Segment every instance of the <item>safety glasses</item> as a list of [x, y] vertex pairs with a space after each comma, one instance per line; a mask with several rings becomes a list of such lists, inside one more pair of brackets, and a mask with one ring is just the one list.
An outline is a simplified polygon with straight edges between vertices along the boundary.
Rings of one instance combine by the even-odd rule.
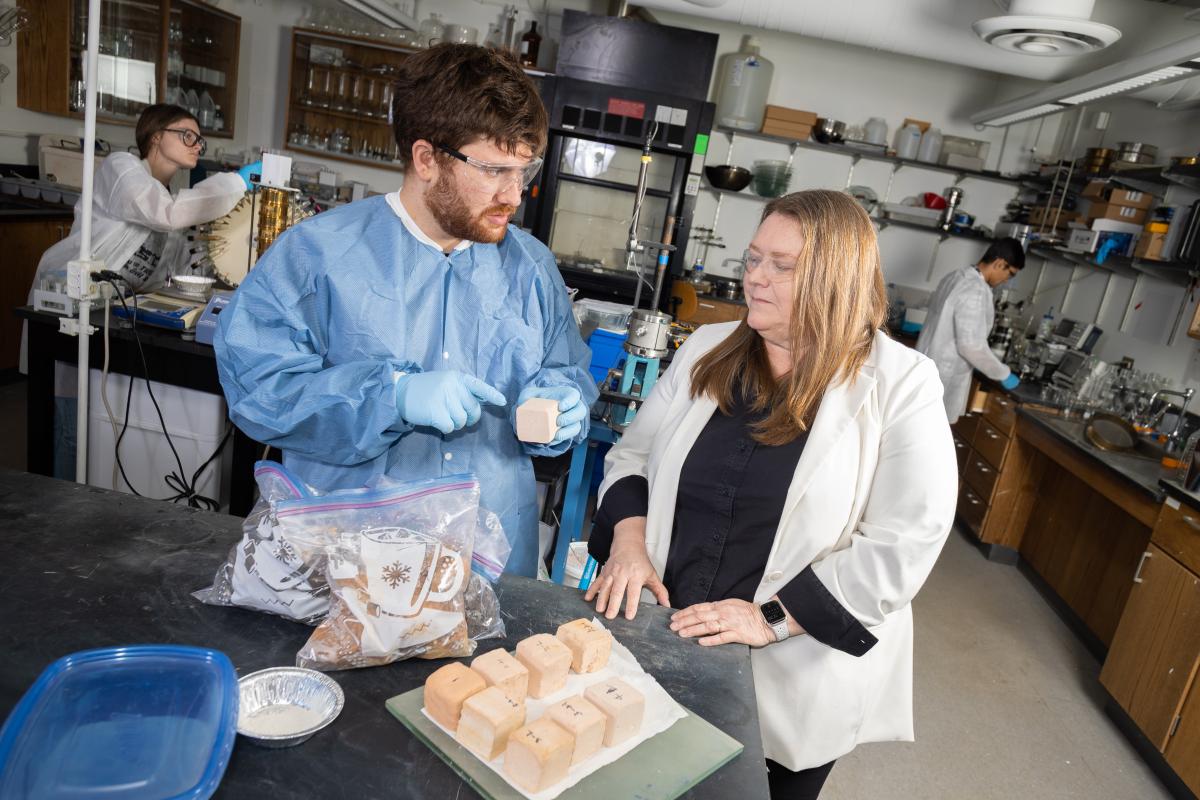
[[204, 155], [207, 149], [207, 142], [205, 138], [194, 131], [187, 129], [171, 129], [167, 128], [163, 131], [177, 134], [180, 138], [185, 147], [190, 148], [198, 144], [200, 148], [199, 155]]
[[772, 282], [780, 282], [790, 279], [794, 274], [796, 267], [796, 261], [781, 261], [746, 250], [743, 255], [744, 269], [747, 274], [755, 273], [762, 267], [766, 275]]
[[522, 193], [537, 176], [544, 160], [539, 157], [533, 159], [525, 165], [507, 165], [495, 164], [479, 160], [443, 145], [437, 145], [438, 149], [450, 156], [471, 166], [478, 171], [486, 188], [495, 193], [515, 185]]

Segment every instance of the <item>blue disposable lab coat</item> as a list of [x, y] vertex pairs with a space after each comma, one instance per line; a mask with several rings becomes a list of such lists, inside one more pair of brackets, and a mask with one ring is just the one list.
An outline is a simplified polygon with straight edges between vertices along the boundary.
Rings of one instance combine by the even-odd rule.
[[[233, 421], [249, 436], [282, 449], [286, 466], [320, 491], [358, 487], [382, 472], [402, 481], [471, 471], [481, 480], [481, 505], [499, 516], [513, 549], [506, 571], [534, 576], [538, 550], [536, 489], [530, 455], [558, 455], [586, 437], [587, 425], [576, 439], [553, 447], [526, 445], [516, 440], [513, 419], [517, 397], [525, 386], [574, 386], [590, 406], [599, 393], [588, 371], [590, 352], [579, 335], [564, 283], [547, 247], [513, 226], [499, 244], [476, 243], [447, 255], [413, 235], [381, 195], [312, 218], [285, 232], [260, 259], [220, 317], [214, 341], [220, 377]], [[506, 395], [508, 407], [485, 405], [479, 423], [447, 435], [426, 427], [411, 428], [398, 417], [394, 386], [396, 373], [452, 369], [478, 377]]]

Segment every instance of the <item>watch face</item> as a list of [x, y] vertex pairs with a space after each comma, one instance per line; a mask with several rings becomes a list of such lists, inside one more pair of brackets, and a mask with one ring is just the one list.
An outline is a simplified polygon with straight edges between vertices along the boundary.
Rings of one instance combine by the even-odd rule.
[[768, 624], [773, 625], [783, 622], [787, 617], [781, 605], [778, 601], [770, 601], [761, 605], [761, 609], [762, 613]]

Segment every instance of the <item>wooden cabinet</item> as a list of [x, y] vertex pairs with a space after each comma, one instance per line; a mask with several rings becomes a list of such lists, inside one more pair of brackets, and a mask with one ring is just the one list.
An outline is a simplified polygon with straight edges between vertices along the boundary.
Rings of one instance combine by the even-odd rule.
[[[1143, 733], [1164, 755], [1166, 761], [1193, 792], [1200, 792], [1200, 687], [1195, 680], [1200, 661], [1200, 577], [1194, 567], [1200, 563], [1200, 534], [1181, 518], [1195, 514], [1170, 500], [1163, 506], [1150, 543], [1143, 554], [1100, 677], [1101, 682]], [[1172, 557], [1175, 552], [1184, 555], [1184, 562]]]
[[70, 214], [59, 218], [40, 218], [0, 217], [0, 241], [4, 241], [4, 257], [0, 262], [0, 370], [17, 368], [22, 325], [22, 321], [13, 315], [13, 309], [27, 305], [29, 292], [37, 266], [44, 251], [69, 234], [72, 222]]
[[[205, 135], [234, 136], [241, 19], [199, 0], [102, 0], [97, 74], [98, 120], [133, 126], [144, 107], [156, 102], [171, 102], [190, 108], [194, 92], [196, 114]], [[84, 61], [87, 42], [87, 0], [17, 0], [30, 15], [32, 23], [18, 35], [17, 105], [28, 110], [64, 116], [82, 117]], [[203, 101], [206, 92], [214, 107]]]

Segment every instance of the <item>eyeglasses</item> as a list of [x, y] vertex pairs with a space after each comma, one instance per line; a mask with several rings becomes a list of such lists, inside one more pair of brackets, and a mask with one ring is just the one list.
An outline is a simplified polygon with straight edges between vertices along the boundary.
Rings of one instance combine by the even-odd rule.
[[755, 272], [761, 267], [766, 266], [765, 274], [773, 282], [783, 281], [791, 278], [795, 271], [796, 265], [795, 261], [783, 262], [756, 254], [749, 250], [743, 253], [744, 270], [747, 274]]
[[536, 177], [543, 163], [543, 158], [536, 157], [524, 165], [507, 165], [495, 164], [479, 160], [448, 147], [437, 145], [439, 150], [473, 167], [481, 173], [486, 188], [496, 193], [515, 185], [522, 193]]
[[190, 148], [197, 145], [200, 147], [199, 155], [204, 155], [207, 149], [207, 142], [205, 138], [196, 132], [189, 129], [162, 129], [166, 132], [176, 133], [180, 138], [185, 147]]

